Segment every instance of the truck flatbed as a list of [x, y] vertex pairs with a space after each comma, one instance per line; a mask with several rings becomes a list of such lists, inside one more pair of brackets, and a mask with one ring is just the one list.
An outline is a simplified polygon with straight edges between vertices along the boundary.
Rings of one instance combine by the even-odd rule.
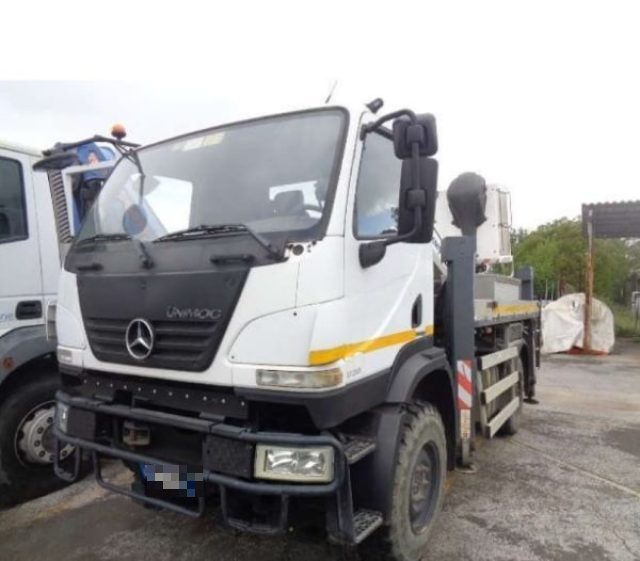
[[474, 299], [474, 322], [476, 327], [481, 327], [514, 322], [537, 318], [540, 312], [540, 308], [537, 301], [516, 300], [514, 301], [500, 301], [488, 299]]

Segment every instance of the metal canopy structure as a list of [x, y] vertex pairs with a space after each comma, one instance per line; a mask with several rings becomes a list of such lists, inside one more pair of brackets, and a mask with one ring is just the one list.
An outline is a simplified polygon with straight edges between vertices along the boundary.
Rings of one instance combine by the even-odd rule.
[[630, 201], [628, 202], [621, 202], [586, 204], [582, 204], [582, 215], [583, 229], [585, 236], [588, 236], [588, 225], [591, 224], [593, 238], [640, 238], [640, 201]]
[[585, 313], [583, 347], [584, 352], [591, 352], [592, 337], [591, 328], [593, 293], [594, 271], [594, 254], [593, 239], [598, 238], [640, 238], [640, 201], [630, 201], [628, 202], [618, 202], [587, 204], [582, 204], [582, 213], [583, 231], [588, 243], [586, 267]]

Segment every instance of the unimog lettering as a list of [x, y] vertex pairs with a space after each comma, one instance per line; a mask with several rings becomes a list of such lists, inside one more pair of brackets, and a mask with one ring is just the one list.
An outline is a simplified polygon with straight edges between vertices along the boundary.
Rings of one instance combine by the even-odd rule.
[[166, 317], [169, 319], [181, 319], [207, 321], [215, 321], [220, 319], [222, 314], [221, 309], [207, 308], [179, 308], [175, 306], [168, 306], [166, 310]]

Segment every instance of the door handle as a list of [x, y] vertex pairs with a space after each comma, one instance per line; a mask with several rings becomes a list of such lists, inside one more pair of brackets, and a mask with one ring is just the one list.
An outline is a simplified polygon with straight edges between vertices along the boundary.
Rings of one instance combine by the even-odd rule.
[[33, 300], [31, 301], [22, 301], [17, 304], [15, 314], [16, 319], [21, 320], [37, 319], [42, 317], [42, 305], [41, 301], [37, 300]]
[[422, 295], [418, 295], [418, 296], [414, 302], [411, 313], [411, 324], [414, 329], [418, 327], [422, 324]]

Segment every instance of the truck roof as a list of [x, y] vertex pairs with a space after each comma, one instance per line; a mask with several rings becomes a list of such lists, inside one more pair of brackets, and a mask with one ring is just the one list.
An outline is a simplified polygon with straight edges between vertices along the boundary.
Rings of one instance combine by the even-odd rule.
[[42, 157], [42, 151], [36, 148], [28, 146], [23, 145], [18, 143], [0, 138], [0, 149], [2, 149], [35, 156]]

